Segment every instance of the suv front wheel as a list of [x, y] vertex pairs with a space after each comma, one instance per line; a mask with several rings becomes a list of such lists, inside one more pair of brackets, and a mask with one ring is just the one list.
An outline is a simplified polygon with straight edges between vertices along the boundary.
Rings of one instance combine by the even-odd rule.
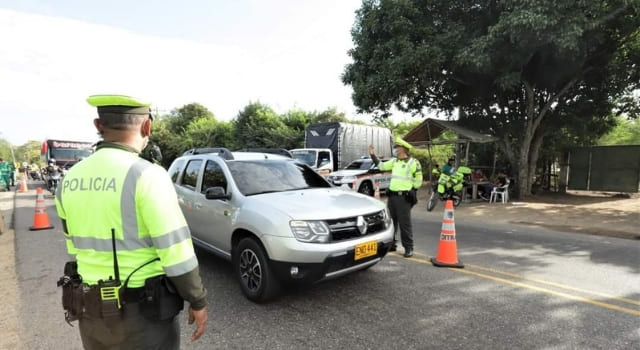
[[279, 282], [275, 277], [271, 269], [265, 252], [261, 245], [254, 239], [249, 237], [241, 240], [236, 248], [236, 253], [233, 257], [233, 265], [243, 293], [249, 299], [256, 302], [266, 301], [276, 296], [279, 290]]

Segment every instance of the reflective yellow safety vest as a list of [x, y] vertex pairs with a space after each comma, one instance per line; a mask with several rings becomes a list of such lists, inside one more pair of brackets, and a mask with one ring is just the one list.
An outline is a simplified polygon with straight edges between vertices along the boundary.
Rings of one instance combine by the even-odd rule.
[[69, 170], [58, 189], [55, 201], [59, 217], [66, 221], [67, 232], [65, 236], [68, 252], [76, 257], [79, 273], [87, 284], [96, 284], [100, 279], [107, 280], [109, 276], [114, 276], [111, 228], [115, 229], [116, 246], [120, 277], [122, 281], [136, 268], [157, 257], [161, 259], [143, 267], [131, 276], [128, 287], [143, 287], [145, 279], [159, 275], [178, 276], [191, 271], [198, 266], [189, 230], [178, 203], [175, 191], [168, 175], [164, 169], [141, 158], [135, 153], [116, 148], [106, 147], [100, 149]]
[[385, 171], [391, 170], [392, 176], [389, 188], [392, 191], [407, 191], [413, 188], [417, 189], [421, 188], [423, 176], [420, 162], [412, 157], [405, 159], [401, 159], [393, 158], [379, 164], [379, 169]]

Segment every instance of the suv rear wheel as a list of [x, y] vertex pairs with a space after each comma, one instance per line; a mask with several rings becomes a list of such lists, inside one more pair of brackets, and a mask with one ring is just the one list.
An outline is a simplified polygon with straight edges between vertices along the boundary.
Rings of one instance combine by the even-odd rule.
[[279, 291], [279, 284], [272, 271], [266, 254], [261, 245], [252, 238], [245, 238], [241, 240], [236, 248], [236, 253], [233, 257], [233, 263], [243, 294], [249, 299], [257, 302], [266, 301], [274, 297]]

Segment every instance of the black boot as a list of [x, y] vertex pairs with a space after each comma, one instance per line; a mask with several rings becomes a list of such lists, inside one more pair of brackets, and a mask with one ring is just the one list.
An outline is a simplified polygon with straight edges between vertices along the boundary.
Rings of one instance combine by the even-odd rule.
[[397, 249], [397, 245], [395, 240], [394, 240], [388, 251], [391, 252], [395, 252]]
[[407, 258], [413, 256], [413, 248], [405, 248], [405, 251], [403, 256]]

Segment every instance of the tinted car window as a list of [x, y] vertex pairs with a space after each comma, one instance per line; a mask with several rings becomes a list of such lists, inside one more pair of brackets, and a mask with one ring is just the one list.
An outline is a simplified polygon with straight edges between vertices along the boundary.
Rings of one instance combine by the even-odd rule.
[[181, 160], [174, 162], [169, 169], [168, 172], [171, 178], [174, 183], [176, 182], [182, 168], [184, 164], [184, 160]]
[[227, 180], [222, 169], [218, 163], [210, 160], [207, 161], [203, 176], [203, 180], [201, 190], [203, 194], [209, 187], [223, 187], [227, 192]]
[[241, 193], [246, 196], [264, 193], [289, 191], [310, 188], [332, 187], [322, 177], [310, 168], [302, 164], [291, 161], [267, 161], [257, 160], [255, 161], [235, 161], [227, 163], [236, 184]]
[[326, 151], [320, 151], [318, 155], [318, 162], [317, 166], [319, 167], [329, 162], [330, 158], [330, 152]]
[[189, 188], [194, 189], [196, 188], [197, 179], [199, 170], [203, 160], [191, 160], [187, 165], [182, 180], [182, 185]]
[[370, 169], [373, 163], [373, 161], [367, 160], [363, 161], [355, 161], [349, 164], [345, 169], [358, 170], [366, 170]]

